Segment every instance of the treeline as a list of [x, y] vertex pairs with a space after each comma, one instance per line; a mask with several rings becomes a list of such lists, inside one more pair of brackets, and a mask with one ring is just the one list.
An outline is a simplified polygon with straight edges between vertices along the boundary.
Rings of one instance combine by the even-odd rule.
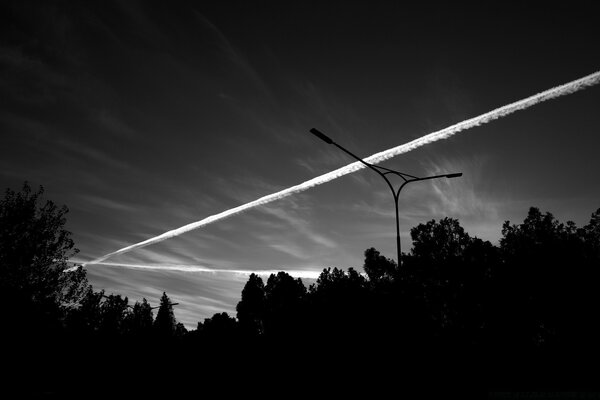
[[222, 325], [245, 337], [264, 337], [270, 340], [287, 339], [320, 340], [324, 337], [362, 339], [382, 343], [399, 342], [410, 348], [432, 347], [517, 353], [546, 351], [575, 352], [597, 350], [599, 346], [600, 254], [600, 209], [593, 214], [589, 223], [580, 229], [573, 222], [561, 223], [551, 215], [532, 207], [522, 224], [504, 223], [498, 246], [469, 235], [455, 219], [431, 220], [410, 230], [413, 244], [410, 254], [404, 254], [401, 268], [373, 248], [365, 250], [364, 274], [352, 268], [345, 270], [325, 268], [316, 282], [307, 288], [300, 279], [295, 279], [283, 272], [270, 276], [265, 284], [259, 276], [251, 275], [242, 292], [241, 300], [237, 306], [237, 324]]
[[[81, 267], [67, 273], [68, 259], [78, 252], [64, 227], [67, 209], [41, 200], [42, 190], [35, 192], [26, 184], [20, 193], [8, 190], [0, 205], [0, 287], [3, 343], [11, 343], [8, 359], [15, 371], [39, 364], [41, 373], [30, 375], [54, 391], [97, 384], [96, 375], [129, 365], [135, 379], [125, 380], [131, 390], [151, 389], [139, 383], [152, 363], [168, 378], [152, 387], [164, 389], [183, 376], [193, 380], [195, 375], [253, 381], [289, 380], [301, 374], [327, 378], [328, 384], [358, 390], [347, 381], [357, 375], [371, 387], [400, 388], [417, 381], [436, 386], [450, 381], [496, 388], [536, 388], [573, 389], [590, 388], [598, 371], [599, 343], [600, 208], [583, 227], [561, 222], [533, 207], [521, 224], [504, 223], [498, 246], [469, 235], [454, 218], [434, 219], [411, 229], [412, 250], [403, 256], [401, 267], [372, 248], [366, 249], [362, 270], [325, 268], [315, 283], [309, 286], [282, 271], [264, 280], [257, 275], [251, 275], [242, 291], [235, 318], [225, 313], [214, 314], [189, 332], [175, 318], [170, 298], [164, 292], [156, 316], [146, 298], [130, 306], [128, 298], [92, 290]], [[84, 356], [89, 373], [71, 368]], [[61, 380], [61, 369], [75, 377], [71, 382]]]

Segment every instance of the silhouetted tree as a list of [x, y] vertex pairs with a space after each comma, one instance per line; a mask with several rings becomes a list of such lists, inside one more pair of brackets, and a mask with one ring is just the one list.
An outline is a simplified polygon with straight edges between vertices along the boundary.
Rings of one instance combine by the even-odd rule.
[[557, 296], [562, 288], [557, 287], [555, 262], [561, 255], [561, 239], [567, 232], [564, 226], [557, 221], [551, 213], [542, 214], [539, 209], [531, 207], [523, 223], [518, 225], [512, 225], [507, 221], [503, 224], [500, 245], [505, 264], [500, 276], [501, 291], [508, 290], [504, 295], [504, 300], [502, 318], [499, 324], [512, 327], [511, 331], [503, 333], [507, 340], [512, 341], [511, 346], [527, 347], [535, 341], [541, 342], [548, 340], [555, 326], [548, 326], [550, 321], [543, 316], [545, 307], [544, 301], [550, 301], [554, 306], [556, 296], [547, 296], [552, 292]]
[[184, 324], [180, 322], [176, 324], [175, 329], [174, 335], [177, 337], [181, 337], [185, 336], [188, 332], [188, 331]]
[[71, 306], [83, 296], [88, 285], [84, 272], [80, 269], [73, 273], [66, 272], [68, 259], [78, 252], [71, 237], [71, 233], [64, 229], [68, 209], [64, 206], [59, 208], [51, 201], [42, 202], [43, 188], [34, 193], [26, 181], [21, 191], [17, 193], [7, 188], [4, 198], [0, 201], [0, 295], [3, 304], [12, 304], [5, 312], [13, 314], [4, 321], [13, 321], [13, 328], [22, 326], [24, 330], [27, 325], [33, 323], [37, 329], [51, 325], [58, 326], [64, 314], [64, 306]]
[[[482, 340], [482, 328], [485, 323], [485, 303], [492, 273], [491, 268], [499, 263], [498, 252], [492, 244], [477, 238], [471, 238], [456, 219], [444, 218], [438, 221], [433, 220], [410, 229], [413, 245], [410, 257], [405, 258], [404, 289], [415, 303], [412, 307], [419, 308], [424, 307], [423, 311], [431, 320], [431, 328], [438, 331], [434, 335], [443, 340], [478, 341]], [[420, 325], [424, 327], [427, 323], [422, 319]]]
[[61, 280], [59, 286], [62, 288], [58, 297], [59, 302], [64, 309], [68, 311], [69, 308], [76, 307], [89, 291], [93, 290], [92, 285], [88, 282], [86, 270], [82, 266], [78, 265], [71, 268], [66, 272], [61, 275]]
[[590, 220], [588, 224], [583, 227], [580, 232], [578, 232], [584, 243], [586, 248], [589, 259], [593, 260], [593, 259], [597, 260], [600, 259], [600, 208], [593, 213]]
[[369, 288], [366, 278], [359, 274], [355, 269], [351, 268], [346, 271], [336, 268], [326, 268], [320, 274], [315, 284], [311, 285], [308, 292], [310, 310], [309, 319], [311, 325], [309, 329], [314, 339], [320, 340], [324, 337], [335, 337], [339, 339], [343, 337], [364, 337], [364, 333], [367, 323], [366, 319], [369, 306], [368, 292]]
[[295, 333], [300, 334], [299, 330], [303, 323], [302, 318], [302, 303], [306, 294], [306, 289], [300, 278], [295, 279], [285, 272], [281, 271], [276, 274], [271, 274], [268, 279], [265, 288], [265, 315], [264, 328], [266, 333], [276, 336], [289, 336]]
[[155, 329], [159, 336], [170, 337], [174, 335], [176, 327], [176, 321], [171, 301], [164, 291], [163, 292], [155, 322], [154, 323]]
[[69, 330], [79, 335], [88, 335], [96, 333], [99, 329], [101, 321], [101, 309], [104, 298], [104, 291], [94, 292], [91, 287], [90, 287], [77, 306], [69, 310], [66, 320], [66, 324]]
[[235, 338], [238, 333], [238, 323], [235, 318], [231, 317], [226, 312], [214, 314], [212, 318], [206, 318], [202, 326], [202, 334], [204, 339], [209, 341], [228, 342]]
[[432, 220], [424, 224], [420, 224], [416, 227], [412, 228], [410, 232], [413, 243], [412, 254], [417, 257], [424, 260], [445, 262], [455, 258], [461, 258], [470, 242], [470, 237], [459, 224], [458, 220], [445, 217], [438, 222]]
[[[347, 272], [337, 268], [325, 268], [321, 273], [317, 279], [316, 283], [310, 286], [310, 293], [334, 299], [338, 297], [349, 297], [364, 290], [366, 286], [366, 279], [358, 273], [354, 268], [349, 268]], [[371, 253], [369, 250], [379, 253], [373, 248], [366, 251]]]
[[497, 298], [502, 298], [503, 302], [497, 302], [494, 312], [498, 341], [513, 348], [573, 346], [590, 332], [597, 331], [590, 322], [589, 314], [598, 300], [595, 287], [598, 275], [598, 264], [586, 257], [586, 247], [593, 244], [594, 223], [598, 214], [593, 214], [591, 223], [581, 230], [577, 230], [574, 223], [569, 221], [566, 225], [557, 221], [551, 213], [541, 213], [539, 209], [532, 207], [522, 224], [512, 226], [507, 220], [503, 225], [500, 243], [504, 264], [497, 274]]
[[145, 298], [143, 298], [141, 303], [137, 301], [134, 305], [132, 311], [129, 315], [128, 322], [128, 331], [135, 336], [147, 336], [151, 334], [154, 318], [152, 308]]
[[365, 258], [363, 268], [370, 281], [376, 283], [389, 282], [393, 280], [397, 270], [397, 265], [395, 261], [381, 255], [380, 252], [373, 248], [369, 248], [364, 252]]
[[600, 291], [598, 291], [598, 282], [600, 282], [600, 208], [593, 213], [589, 222], [578, 233], [584, 249], [579, 253], [580, 259], [575, 262], [580, 262], [581, 266], [575, 273], [579, 272], [579, 276], [575, 275], [574, 279], [580, 283], [575, 287], [576, 292], [571, 296], [579, 302], [575, 306], [577, 311], [569, 313], [571, 320], [566, 323], [571, 325], [571, 338], [566, 340], [576, 341], [581, 344], [584, 351], [600, 353], [600, 320], [591, 316], [596, 313], [600, 304]]
[[101, 307], [99, 332], [102, 334], [108, 336], [120, 336], [124, 334], [126, 330], [126, 322], [129, 318], [130, 311], [128, 307], [128, 297], [123, 298], [119, 295], [112, 294], [106, 297]]
[[255, 274], [251, 274], [242, 291], [241, 299], [236, 308], [238, 321], [242, 330], [246, 335], [253, 336], [262, 334], [263, 330], [265, 307], [265, 291], [264, 284], [261, 278]]
[[[431, 382], [438, 382], [437, 377], [451, 375], [454, 367], [471, 363], [471, 372], [482, 369], [489, 376], [524, 365], [533, 376], [545, 376], [558, 365], [576, 365], [566, 355], [589, 353], [594, 360], [600, 355], [598, 309], [600, 302], [600, 209], [593, 213], [589, 223], [580, 229], [573, 222], [561, 223], [551, 214], [532, 207], [521, 224], [504, 223], [499, 247], [467, 234], [457, 219], [447, 218], [429, 221], [412, 228], [413, 250], [403, 256], [402, 269], [372, 247], [364, 251], [364, 275], [353, 269], [325, 268], [308, 291], [301, 280], [282, 272], [270, 275], [265, 285], [259, 275], [251, 274], [242, 291], [236, 319], [223, 312], [198, 323], [196, 330], [189, 331], [176, 321], [170, 299], [163, 291], [156, 320], [146, 298], [129, 308], [127, 297], [94, 292], [81, 267], [66, 272], [66, 259], [77, 251], [64, 228], [66, 208], [59, 209], [50, 202], [38, 205], [41, 189], [34, 194], [26, 183], [21, 193], [8, 192], [0, 204], [0, 298], [8, 310], [3, 316], [2, 331], [15, 331], [7, 344], [20, 355], [29, 348], [25, 361], [37, 365], [65, 360], [60, 372], [84, 344], [92, 360], [112, 359], [125, 351], [137, 359], [146, 357], [151, 332], [156, 351], [151, 356], [170, 363], [181, 353], [193, 360], [204, 357], [205, 373], [236, 365], [245, 373], [264, 373], [263, 366], [270, 366], [267, 375], [278, 373], [293, 365], [299, 370], [330, 370], [327, 360], [339, 360], [336, 369], [352, 364], [364, 366], [361, 373], [379, 383], [386, 381], [384, 373], [371, 367], [393, 359], [411, 368], [421, 359]], [[286, 343], [302, 343], [316, 350], [306, 357], [291, 357]], [[68, 328], [59, 335], [45, 335], [50, 325]], [[430, 372], [444, 360], [450, 365], [438, 375]], [[22, 332], [39, 331], [45, 334], [17, 340]], [[475, 354], [490, 356], [487, 364], [473, 362]], [[106, 370], [106, 364], [97, 367], [96, 375]], [[521, 355], [527, 355], [528, 362], [520, 362]], [[67, 342], [60, 339], [66, 333]]]

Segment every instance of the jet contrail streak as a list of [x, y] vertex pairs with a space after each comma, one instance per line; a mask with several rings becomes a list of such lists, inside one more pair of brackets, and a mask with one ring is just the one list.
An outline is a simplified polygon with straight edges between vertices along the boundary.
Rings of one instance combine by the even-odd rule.
[[[97, 262], [98, 265], [121, 267], [122, 268], [165, 271], [212, 273], [232, 274], [246, 276], [253, 274], [264, 276], [276, 275], [281, 270], [251, 270], [229, 269], [210, 268], [201, 266], [169, 264], [170, 265], [154, 265], [132, 264], [123, 263], [101, 262]], [[308, 279], [317, 279], [322, 270], [286, 270], [285, 272], [294, 277]]]
[[[457, 133], [492, 121], [551, 99], [570, 94], [600, 83], [600, 70], [584, 77], [550, 89], [504, 106], [483, 114], [421, 137], [405, 144], [377, 153], [365, 159], [368, 163], [377, 164], [430, 143], [451, 137]], [[365, 168], [361, 162], [355, 162], [348, 165], [309, 180], [305, 182], [236, 207], [169, 231], [141, 242], [128, 246], [84, 264], [97, 264], [113, 256], [121, 254], [165, 240], [199, 228], [220, 220], [233, 216], [249, 209], [272, 202], [330, 181]]]

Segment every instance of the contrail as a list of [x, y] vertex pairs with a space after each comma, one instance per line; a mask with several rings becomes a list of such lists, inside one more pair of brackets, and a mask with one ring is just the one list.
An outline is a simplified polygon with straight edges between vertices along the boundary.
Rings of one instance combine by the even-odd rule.
[[[600, 83], [600, 70], [589, 75], [531, 96], [458, 123], [443, 129], [426, 135], [402, 145], [377, 153], [365, 159], [368, 163], [377, 164], [425, 145], [439, 140], [446, 139], [464, 130], [479, 126], [521, 110], [531, 107], [539, 103], [573, 93]], [[182, 234], [235, 215], [255, 207], [269, 203], [306, 190], [313, 187], [330, 181], [365, 168], [363, 164], [357, 161], [348, 165], [314, 178], [302, 183], [236, 207], [169, 231], [141, 242], [123, 248], [84, 264], [97, 264], [113, 256], [121, 254], [175, 237]]]
[[[234, 269], [210, 268], [201, 266], [172, 264], [166, 265], [154, 265], [132, 264], [123, 263], [99, 262], [98, 265], [111, 266], [133, 269], [155, 270], [164, 271], [191, 272], [212, 273], [210, 274], [218, 273], [239, 275], [246, 276], [253, 274], [264, 276], [276, 275], [280, 270], [269, 269], [267, 270], [248, 270]], [[320, 270], [286, 270], [285, 272], [294, 277], [306, 279], [317, 279], [322, 271], [322, 267]]]

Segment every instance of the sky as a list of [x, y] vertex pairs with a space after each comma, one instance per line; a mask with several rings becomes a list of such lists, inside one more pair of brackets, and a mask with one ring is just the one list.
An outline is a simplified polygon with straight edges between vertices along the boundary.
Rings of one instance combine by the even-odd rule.
[[[554, 5], [496, 3], [476, 6], [427, 3], [414, 7], [398, 2], [356, 1], [248, 2], [58, 1], [4, 1], [0, 7], [0, 188], [19, 190], [24, 181], [45, 187], [45, 197], [70, 208], [67, 225], [80, 252], [73, 261], [86, 262], [121, 248], [297, 184], [352, 162], [347, 155], [312, 136], [308, 130], [317, 128], [354, 153], [365, 157], [520, 99], [600, 70], [600, 33], [593, 2], [566, 2]], [[233, 314], [249, 272], [267, 275], [280, 269], [302, 278], [307, 286], [323, 267], [362, 268], [364, 250], [373, 247], [395, 259], [395, 217], [392, 197], [385, 183], [371, 170], [362, 171], [156, 244], [86, 266], [88, 277], [95, 289], [128, 296], [131, 302], [146, 298], [155, 306], [164, 290], [173, 299], [177, 319], [189, 328], [218, 312]], [[542, 104], [386, 161], [383, 166], [418, 176], [462, 171], [463, 178], [415, 183], [403, 189], [399, 201], [402, 251], [410, 250], [410, 228], [435, 218], [456, 217], [469, 234], [498, 244], [503, 222], [521, 223], [531, 205], [582, 226], [600, 206], [600, 112], [600, 86]]]

